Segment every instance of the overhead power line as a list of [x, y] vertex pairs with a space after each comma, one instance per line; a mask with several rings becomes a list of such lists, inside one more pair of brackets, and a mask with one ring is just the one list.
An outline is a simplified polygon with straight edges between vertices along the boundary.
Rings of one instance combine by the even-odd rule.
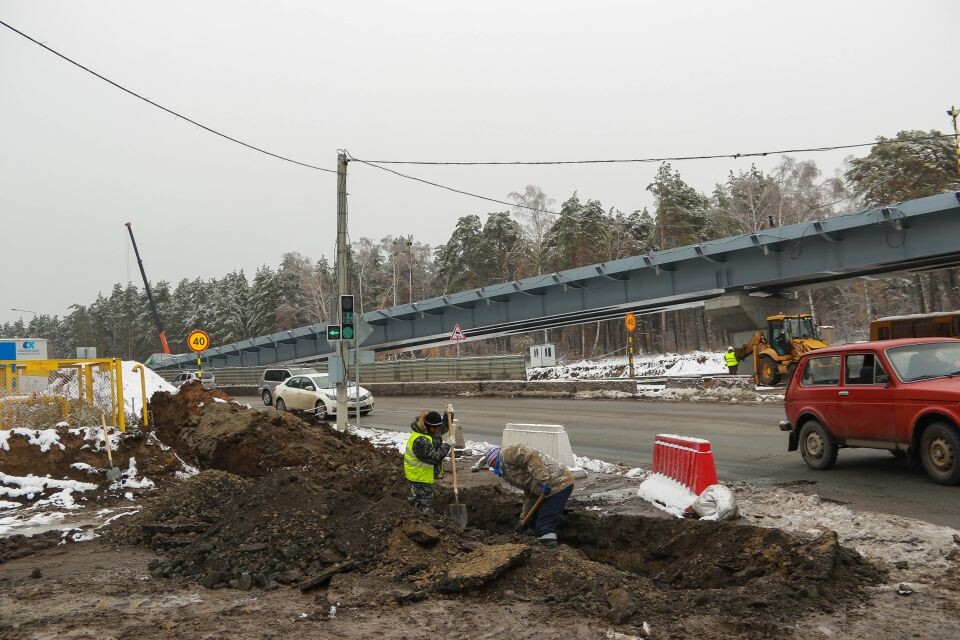
[[402, 173], [398, 171], [385, 167], [379, 165], [375, 163], [350, 157], [351, 162], [356, 162], [388, 172], [403, 178], [415, 181], [463, 195], [503, 205], [559, 216], [559, 212], [550, 211], [545, 209], [540, 209], [516, 203], [511, 203], [482, 195], [469, 192], [421, 178]]
[[[717, 159], [735, 159], [794, 153], [810, 153], [849, 149], [891, 144], [912, 143], [949, 138], [953, 138], [954, 134], [943, 134], [936, 136], [879, 140], [870, 142], [850, 144], [739, 153], [733, 153], [681, 156], [673, 156], [642, 158], [545, 161], [429, 161], [407, 160], [368, 160], [367, 162], [383, 165], [392, 164], [447, 166], [512, 166], [535, 165], [571, 165], [604, 164], [647, 163]], [[352, 158], [357, 162], [361, 159]]]
[[85, 66], [28, 35], [0, 19], [1, 25], [75, 66], [127, 93], [159, 109], [205, 130], [213, 134], [257, 152], [294, 164], [316, 170], [332, 173], [336, 173], [336, 170], [321, 167], [287, 157], [264, 149], [243, 141], [205, 125], [189, 117], [177, 112], [131, 90]]

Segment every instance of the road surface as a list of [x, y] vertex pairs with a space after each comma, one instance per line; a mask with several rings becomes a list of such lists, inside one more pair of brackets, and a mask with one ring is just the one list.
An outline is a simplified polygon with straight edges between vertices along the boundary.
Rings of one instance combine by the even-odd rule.
[[[779, 431], [777, 424], [784, 416], [782, 406], [616, 400], [579, 400], [524, 398], [457, 398], [452, 401], [467, 438], [497, 442], [506, 423], [563, 423], [577, 455], [647, 467], [651, 466], [653, 441], [656, 433], [674, 433], [707, 438], [712, 444], [721, 481], [742, 480], [761, 485], [778, 485], [815, 494], [860, 509], [893, 513], [960, 529], [960, 487], [938, 486], [885, 451], [841, 449], [835, 468], [821, 473], [807, 469], [798, 452], [786, 452], [787, 435]], [[444, 410], [441, 399], [408, 397], [379, 397], [372, 415], [361, 418], [361, 424], [405, 431], [421, 409]], [[238, 398], [254, 407], [264, 407], [258, 397]]]

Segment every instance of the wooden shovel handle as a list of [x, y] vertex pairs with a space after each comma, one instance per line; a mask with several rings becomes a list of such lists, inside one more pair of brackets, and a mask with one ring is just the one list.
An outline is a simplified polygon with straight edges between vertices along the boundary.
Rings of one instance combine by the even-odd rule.
[[[455, 446], [452, 446], [450, 451], [451, 455], [451, 466], [453, 482], [453, 486], [455, 497], [455, 502], [459, 503], [458, 494], [458, 486], [456, 462]], [[448, 419], [448, 423], [452, 425], [452, 420], [449, 419], [451, 413], [447, 412]]]
[[521, 520], [520, 525], [522, 527], [526, 526], [531, 518], [535, 514], [545, 497], [543, 494], [541, 494], [527, 513], [527, 514], [523, 516]]
[[112, 456], [111, 451], [110, 443], [106, 429], [106, 425], [105, 414], [101, 413], [102, 425], [102, 431], [105, 442], [105, 445], [108, 457], [108, 460], [111, 468], [113, 468]]

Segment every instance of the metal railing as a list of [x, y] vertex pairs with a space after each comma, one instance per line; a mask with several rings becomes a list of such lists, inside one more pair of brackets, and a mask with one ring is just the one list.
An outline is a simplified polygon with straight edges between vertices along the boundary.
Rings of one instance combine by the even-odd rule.
[[[521, 355], [503, 356], [459, 358], [438, 358], [384, 361], [360, 365], [360, 383], [415, 382], [474, 380], [526, 380], [525, 358]], [[266, 367], [232, 367], [228, 368], [203, 369], [214, 374], [218, 387], [239, 386], [257, 386]], [[162, 370], [157, 373], [170, 382], [177, 374], [179, 370]], [[327, 372], [326, 361], [308, 365], [322, 374]], [[268, 368], [283, 368], [282, 364]], [[354, 376], [352, 368], [350, 374], [352, 380]], [[298, 368], [295, 364], [290, 368]]]

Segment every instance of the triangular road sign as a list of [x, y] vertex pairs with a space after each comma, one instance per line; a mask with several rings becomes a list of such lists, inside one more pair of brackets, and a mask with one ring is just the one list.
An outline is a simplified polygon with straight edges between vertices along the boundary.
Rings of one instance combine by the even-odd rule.
[[465, 341], [466, 337], [463, 332], [458, 322], [454, 328], [450, 336], [450, 341]]

